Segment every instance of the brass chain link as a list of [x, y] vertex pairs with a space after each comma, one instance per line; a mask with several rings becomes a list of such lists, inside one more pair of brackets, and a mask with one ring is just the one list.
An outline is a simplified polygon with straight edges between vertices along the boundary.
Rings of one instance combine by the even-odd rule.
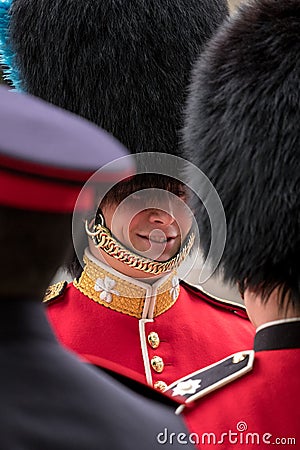
[[104, 252], [127, 265], [135, 269], [140, 270], [146, 273], [157, 275], [170, 271], [171, 271], [179, 266], [189, 253], [195, 241], [195, 235], [192, 231], [187, 239], [186, 243], [177, 255], [165, 262], [160, 262], [145, 258], [129, 250], [118, 242], [111, 234], [109, 229], [101, 225], [93, 225], [93, 231], [89, 230], [87, 221], [86, 220], [85, 227], [88, 236], [92, 238], [94, 243], [97, 248], [101, 248]]

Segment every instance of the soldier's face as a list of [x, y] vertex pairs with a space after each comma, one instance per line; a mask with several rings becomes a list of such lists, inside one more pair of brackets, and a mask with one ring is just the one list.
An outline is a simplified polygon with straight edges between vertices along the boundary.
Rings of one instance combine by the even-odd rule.
[[[174, 256], [180, 249], [183, 242], [187, 236], [191, 227], [192, 221], [189, 209], [186, 205], [184, 192], [180, 193], [176, 195], [170, 192], [159, 189], [148, 189], [134, 193], [119, 204], [106, 204], [102, 209], [107, 227], [111, 230], [112, 234], [126, 247], [136, 253], [150, 259], [163, 262], [168, 260]], [[117, 270], [130, 276], [144, 277], [149, 275], [135, 269], [130, 268], [126, 265], [108, 256], [102, 250], [102, 255], [108, 264]]]

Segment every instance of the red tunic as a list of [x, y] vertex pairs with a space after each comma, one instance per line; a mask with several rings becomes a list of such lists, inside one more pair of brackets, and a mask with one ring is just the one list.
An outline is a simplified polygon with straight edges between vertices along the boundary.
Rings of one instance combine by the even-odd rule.
[[61, 343], [92, 363], [161, 388], [192, 371], [205, 366], [229, 354], [252, 346], [254, 331], [242, 306], [217, 300], [182, 282], [178, 286], [174, 274], [169, 275], [159, 282], [159, 287], [149, 286], [150, 294], [144, 292], [145, 283], [138, 282], [102, 266], [88, 260], [88, 265], [78, 283], [72, 283], [67, 286], [62, 294], [49, 304], [48, 317]]
[[[187, 425], [191, 433], [188, 440], [193, 443], [197, 443], [200, 449], [220, 448], [225, 449], [241, 449], [270, 448], [269, 445], [274, 445], [278, 448], [300, 448], [300, 334], [300, 319], [296, 321], [288, 321], [260, 329], [255, 338], [255, 356], [252, 370], [240, 378], [197, 400], [184, 409], [183, 414]], [[204, 384], [205, 379], [199, 376]]]

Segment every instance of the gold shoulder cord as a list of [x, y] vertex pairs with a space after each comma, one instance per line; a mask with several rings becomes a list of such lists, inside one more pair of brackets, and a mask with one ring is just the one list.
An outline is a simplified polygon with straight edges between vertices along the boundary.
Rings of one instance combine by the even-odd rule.
[[160, 262], [145, 258], [129, 250], [116, 240], [112, 235], [109, 229], [104, 226], [99, 224], [95, 225], [92, 225], [94, 231], [90, 231], [86, 220], [85, 225], [85, 229], [88, 236], [92, 238], [94, 243], [97, 248], [101, 248], [104, 252], [131, 267], [150, 274], [158, 275], [166, 272], [171, 271], [179, 266], [189, 253], [194, 243], [195, 235], [192, 231], [187, 238], [183, 248], [172, 258], [164, 262]]

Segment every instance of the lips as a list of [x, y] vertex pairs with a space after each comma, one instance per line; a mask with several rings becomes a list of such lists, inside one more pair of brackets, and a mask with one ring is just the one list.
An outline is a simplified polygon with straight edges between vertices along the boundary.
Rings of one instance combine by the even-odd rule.
[[169, 231], [168, 233], [158, 233], [154, 232], [148, 232], [136, 233], [136, 237], [140, 240], [135, 240], [135, 244], [134, 247], [139, 253], [144, 252], [145, 256], [157, 261], [165, 261], [174, 255], [175, 252], [177, 251], [180, 244], [180, 240], [179, 236], [175, 233]]
[[167, 242], [167, 238], [159, 237], [151, 236], [151, 237], [149, 236], [148, 238], [150, 242], [157, 243], [165, 243]]
[[158, 244], [161, 244], [165, 243], [170, 242], [176, 239], [177, 236], [168, 236], [162, 237], [160, 234], [159, 236], [151, 235], [150, 236], [138, 234], [138, 236], [150, 242]]

